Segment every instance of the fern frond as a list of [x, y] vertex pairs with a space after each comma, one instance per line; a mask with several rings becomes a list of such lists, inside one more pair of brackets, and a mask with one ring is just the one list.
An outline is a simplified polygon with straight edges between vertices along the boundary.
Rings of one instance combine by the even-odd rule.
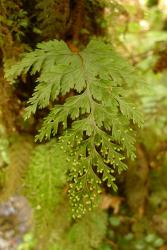
[[[29, 101], [30, 105], [27, 109], [27, 117], [36, 111], [37, 107], [42, 108], [48, 105], [49, 101], [70, 92], [71, 89], [75, 91], [75, 96], [67, 97], [64, 103], [54, 105], [47, 117], [44, 118], [43, 124], [36, 139], [41, 141], [44, 139], [50, 139], [52, 135], [57, 135], [60, 123], [65, 131], [62, 135], [60, 142], [68, 156], [70, 152], [69, 178], [71, 183], [69, 192], [71, 201], [75, 209], [75, 215], [79, 217], [93, 206], [94, 206], [97, 195], [100, 191], [100, 182], [104, 181], [115, 190], [117, 189], [115, 182], [115, 173], [120, 172], [126, 168], [124, 161], [126, 155], [132, 159], [135, 157], [134, 134], [131, 124], [142, 125], [142, 117], [135, 107], [128, 102], [127, 97], [128, 90], [137, 83], [136, 72], [122, 57], [118, 55], [110, 44], [106, 44], [100, 41], [92, 40], [83, 51], [75, 53], [71, 52], [64, 42], [55, 41], [57, 40], [39, 44], [37, 49], [24, 57], [22, 61], [8, 71], [6, 75], [8, 79], [15, 79], [22, 72], [29, 70], [33, 73], [40, 72], [38, 80], [38, 84], [32, 98]], [[69, 118], [72, 122], [69, 123]]]
[[33, 154], [28, 170], [27, 175], [25, 179], [25, 189], [26, 195], [30, 201], [34, 209], [34, 214], [36, 226], [35, 227], [35, 233], [38, 237], [42, 244], [47, 241], [48, 243], [51, 232], [54, 227], [55, 219], [56, 206], [63, 200], [63, 188], [66, 181], [66, 174], [65, 176], [67, 170], [66, 165], [66, 157], [60, 147], [54, 139], [46, 144], [37, 146]]

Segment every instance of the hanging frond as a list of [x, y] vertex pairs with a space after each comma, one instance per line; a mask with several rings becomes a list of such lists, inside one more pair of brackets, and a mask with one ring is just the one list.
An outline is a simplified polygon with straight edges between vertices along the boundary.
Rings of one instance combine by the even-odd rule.
[[[37, 110], [48, 106], [51, 101], [58, 101], [60, 96], [67, 96], [63, 104], [55, 104], [44, 121], [36, 140], [50, 139], [52, 136], [56, 136], [61, 125], [63, 131], [59, 142], [66, 152], [69, 161], [68, 168], [69, 172], [70, 190], [69, 188], [70, 199], [75, 211], [75, 217], [79, 217], [94, 206], [97, 195], [100, 191], [100, 185], [102, 181], [106, 182], [108, 186], [116, 190], [115, 177], [115, 173], [119, 173], [127, 168], [124, 160], [127, 156], [134, 160], [135, 156], [135, 145], [134, 133], [132, 123], [141, 127], [143, 121], [140, 113], [136, 109], [136, 107], [127, 101], [128, 91], [138, 80], [135, 70], [109, 45], [97, 40], [92, 40], [84, 50], [80, 52], [72, 52], [63, 41], [55, 40], [39, 44], [36, 50], [25, 55], [21, 61], [6, 72], [6, 78], [13, 82], [19, 75], [27, 73], [28, 71], [32, 74], [39, 72], [35, 91], [29, 101], [29, 105], [26, 110], [26, 118], [35, 113]], [[75, 94], [74, 96], [67, 95], [72, 89]]]

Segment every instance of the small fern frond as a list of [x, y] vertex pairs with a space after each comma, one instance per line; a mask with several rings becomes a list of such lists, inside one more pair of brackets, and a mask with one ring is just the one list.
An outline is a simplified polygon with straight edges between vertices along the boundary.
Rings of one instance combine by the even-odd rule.
[[[49, 237], [54, 226], [54, 221], [56, 206], [62, 201], [63, 197], [63, 189], [66, 182], [66, 170], [67, 172], [66, 163], [66, 157], [60, 147], [56, 142], [56, 140], [53, 140], [45, 144], [37, 146], [33, 153], [33, 154], [27, 173], [25, 180], [25, 191], [26, 195], [30, 201], [34, 209], [34, 215], [36, 224], [35, 228], [35, 232], [38, 237], [42, 242], [49, 241]], [[45, 235], [45, 241], [43, 238]]]

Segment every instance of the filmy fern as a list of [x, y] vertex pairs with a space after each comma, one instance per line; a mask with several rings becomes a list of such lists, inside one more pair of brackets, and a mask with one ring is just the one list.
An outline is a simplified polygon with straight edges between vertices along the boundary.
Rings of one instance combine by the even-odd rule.
[[66, 177], [67, 163], [59, 144], [57, 144], [55, 140], [51, 140], [51, 141], [43, 145], [38, 145], [35, 149], [33, 153], [31, 161], [28, 168], [27, 175], [24, 181], [26, 195], [31, 203], [34, 210], [35, 226], [34, 228], [35, 234], [39, 240], [40, 244], [39, 249], [46, 249], [45, 244], [48, 244], [54, 227], [55, 221], [56, 207], [62, 202], [64, 197], [63, 192], [64, 186], [66, 182]]
[[[135, 86], [137, 80], [136, 73], [132, 67], [121, 57], [117, 54], [111, 45], [93, 39], [84, 50], [80, 52], [72, 52], [63, 41], [52, 40], [54, 41], [44, 42], [38, 45], [35, 51], [25, 54], [20, 62], [15, 65], [6, 72], [6, 78], [10, 81], [15, 81], [19, 75], [29, 72], [32, 74], [38, 73], [37, 85], [33, 94], [29, 101], [29, 105], [26, 109], [26, 118], [28, 118], [38, 110], [47, 107], [51, 102], [55, 102], [46, 118], [35, 140], [49, 139], [53, 136], [60, 134], [59, 142], [67, 157], [68, 165], [68, 173], [70, 184], [69, 195], [77, 217], [79, 217], [94, 206], [97, 195], [100, 191], [100, 185], [102, 181], [106, 182], [108, 186], [116, 190], [115, 179], [115, 173], [120, 173], [128, 167], [124, 162], [126, 155], [132, 159], [135, 157], [134, 136], [133, 128], [132, 124], [142, 125], [142, 119], [140, 114], [136, 109], [133, 104], [127, 101], [128, 93], [129, 89]], [[60, 103], [59, 97], [63, 95], [65, 101]]]

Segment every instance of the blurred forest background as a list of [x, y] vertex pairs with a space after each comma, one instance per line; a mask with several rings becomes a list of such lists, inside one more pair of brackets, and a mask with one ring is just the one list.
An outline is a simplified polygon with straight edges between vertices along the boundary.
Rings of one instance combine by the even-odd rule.
[[[35, 250], [39, 249], [62, 250], [167, 250], [167, 104], [167, 0], [122, 0], [118, 1], [110, 0], [42, 0], [28, 1], [24, 0], [0, 0], [0, 195], [1, 199], [0, 214], [0, 250]], [[100, 207], [91, 212], [76, 222], [70, 217], [68, 201], [64, 187], [61, 187], [57, 196], [62, 196], [55, 210], [55, 218], [53, 222], [54, 227], [53, 242], [48, 248], [42, 248], [37, 241], [37, 237], [34, 232], [32, 214], [30, 207], [22, 192], [24, 188], [24, 175], [32, 159], [32, 152], [36, 152], [36, 158], [44, 155], [47, 148], [34, 142], [34, 137], [37, 132], [44, 111], [40, 111], [27, 121], [23, 120], [23, 114], [29, 98], [32, 94], [35, 84], [34, 78], [29, 75], [20, 77], [16, 84], [12, 85], [4, 79], [4, 68], [8, 65], [12, 65], [18, 60], [21, 53], [31, 51], [38, 43], [52, 39], [61, 39], [74, 47], [83, 47], [94, 37], [112, 43], [116, 50], [126, 58], [129, 63], [136, 67], [141, 77], [140, 89], [131, 89], [137, 97], [136, 101], [144, 114], [144, 128], [137, 131], [137, 156], [135, 161], [128, 161], [128, 170], [117, 177], [118, 192], [116, 193], [105, 186], [102, 196], [102, 201]], [[42, 245], [49, 237], [45, 229], [44, 237], [40, 230], [40, 241]], [[47, 158], [43, 158], [42, 164], [46, 164]], [[41, 209], [37, 206], [36, 211]]]

